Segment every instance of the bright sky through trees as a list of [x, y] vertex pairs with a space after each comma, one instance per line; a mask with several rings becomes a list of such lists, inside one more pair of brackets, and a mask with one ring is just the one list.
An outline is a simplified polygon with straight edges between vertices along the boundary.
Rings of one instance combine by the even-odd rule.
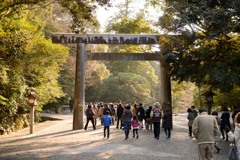
[[[113, 6], [109, 8], [107, 8], [99, 7], [97, 11], [97, 17], [101, 25], [102, 30], [102, 32], [107, 24], [108, 26], [108, 19], [116, 14], [118, 14], [119, 10], [116, 6], [120, 4], [126, 3], [124, 2], [127, 0], [113, 0], [112, 5], [113, 3]], [[135, 11], [132, 13], [136, 14], [142, 9], [144, 9], [144, 6], [145, 0], [135, 0], [134, 2], [129, 5], [130, 10], [131, 10]], [[150, 12], [145, 16], [147, 16], [146, 18], [153, 21], [157, 21], [159, 16], [160, 15], [163, 13], [158, 13], [153, 7], [149, 7], [147, 11]]]

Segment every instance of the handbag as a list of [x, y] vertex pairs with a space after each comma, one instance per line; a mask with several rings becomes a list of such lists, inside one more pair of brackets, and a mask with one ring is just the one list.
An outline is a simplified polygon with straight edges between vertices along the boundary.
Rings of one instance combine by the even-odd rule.
[[229, 160], [239, 160], [238, 154], [238, 150], [236, 145], [235, 138], [234, 138], [233, 142], [230, 147], [229, 156]]

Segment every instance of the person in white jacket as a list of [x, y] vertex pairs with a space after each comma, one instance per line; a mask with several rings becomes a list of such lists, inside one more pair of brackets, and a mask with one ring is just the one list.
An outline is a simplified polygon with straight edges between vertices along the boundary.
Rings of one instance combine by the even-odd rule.
[[235, 117], [234, 124], [235, 122], [235, 127], [234, 132], [230, 131], [230, 128], [227, 126], [225, 126], [225, 129], [228, 135], [230, 143], [231, 142], [233, 142], [235, 138], [235, 142], [238, 149], [238, 156], [240, 159], [240, 111]]

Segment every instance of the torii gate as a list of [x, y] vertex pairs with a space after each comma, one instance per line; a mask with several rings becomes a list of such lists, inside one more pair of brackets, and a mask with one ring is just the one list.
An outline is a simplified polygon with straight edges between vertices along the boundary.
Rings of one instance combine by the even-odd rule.
[[57, 33], [52, 35], [52, 43], [65, 43], [63, 44], [71, 43], [77, 43], [76, 69], [75, 76], [74, 101], [73, 124], [73, 130], [83, 129], [83, 121], [85, 102], [85, 61], [88, 60], [135, 60], [156, 61], [160, 61], [160, 83], [161, 93], [160, 102], [163, 104], [169, 104], [164, 108], [172, 111], [171, 90], [171, 84], [170, 79], [167, 75], [164, 62], [161, 57], [163, 56], [159, 53], [130, 53], [126, 54], [118, 53], [88, 53], [84, 50], [87, 44], [144, 44], [148, 45], [153, 44], [159, 44], [160, 35], [131, 34], [79, 34]]

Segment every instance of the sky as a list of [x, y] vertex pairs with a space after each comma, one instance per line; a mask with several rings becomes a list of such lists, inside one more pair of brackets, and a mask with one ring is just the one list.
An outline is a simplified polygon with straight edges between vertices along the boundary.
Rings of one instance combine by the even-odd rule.
[[[108, 19], [112, 16], [113, 16], [118, 13], [118, 10], [115, 6], [120, 3], [124, 3], [126, 1], [124, 0], [112, 0], [113, 6], [113, 7], [106, 9], [102, 7], [98, 8], [97, 11], [97, 17], [101, 25], [101, 31], [103, 31], [105, 26], [108, 24]], [[132, 9], [133, 7], [136, 12], [144, 8], [144, 4], [145, 0], [135, 0], [135, 2], [130, 6]], [[157, 11], [152, 8], [150, 8], [150, 17], [147, 17], [152, 20], [157, 21], [158, 17], [163, 13], [158, 13]]]

